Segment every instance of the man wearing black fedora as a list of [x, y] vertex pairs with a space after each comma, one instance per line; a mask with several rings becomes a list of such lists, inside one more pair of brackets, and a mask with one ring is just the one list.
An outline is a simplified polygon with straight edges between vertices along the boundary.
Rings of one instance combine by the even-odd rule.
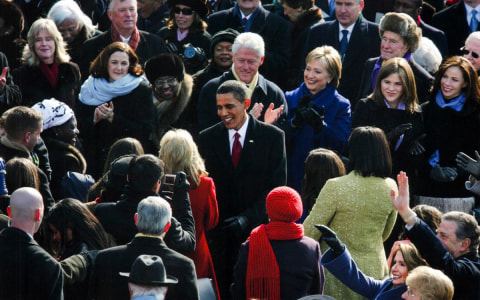
[[135, 260], [132, 266], [130, 273], [121, 272], [118, 274], [129, 278], [128, 282], [131, 300], [138, 300], [145, 299], [154, 300], [163, 300], [167, 292], [169, 286], [178, 284], [178, 279], [172, 276], [166, 274], [165, 266], [164, 266], [162, 258], [156, 255], [140, 255]]
[[185, 256], [169, 248], [165, 243], [163, 239], [170, 227], [172, 211], [169, 202], [158, 196], [151, 196], [142, 200], [138, 205], [137, 212], [134, 219], [139, 232], [128, 244], [110, 248], [98, 252], [93, 268], [89, 295], [91, 299], [116, 300], [130, 300], [130, 294], [128, 288], [128, 279], [120, 274], [120, 272], [129, 272], [138, 256], [145, 254], [158, 256], [162, 258], [164, 266], [168, 273], [178, 279], [178, 284], [170, 286], [165, 299], [199, 299], [194, 262]]

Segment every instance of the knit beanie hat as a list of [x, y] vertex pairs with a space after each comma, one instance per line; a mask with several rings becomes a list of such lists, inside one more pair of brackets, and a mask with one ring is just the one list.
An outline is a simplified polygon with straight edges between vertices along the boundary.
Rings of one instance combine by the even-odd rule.
[[220, 31], [216, 33], [216, 34], [212, 36], [210, 44], [210, 52], [213, 56], [214, 49], [216, 45], [217, 44], [221, 42], [229, 42], [233, 44], [233, 43], [235, 39], [240, 33], [237, 31], [231, 28], [227, 28], [226, 30]]
[[295, 190], [289, 187], [285, 186], [281, 186], [273, 189], [267, 196], [266, 201], [266, 208], [268, 216], [271, 221], [290, 222], [294, 222], [300, 218], [302, 214], [303, 210], [303, 205], [299, 193]]
[[184, 65], [181, 59], [177, 55], [168, 53], [164, 53], [156, 56], [148, 60], [145, 65], [145, 73], [148, 80], [152, 85], [159, 77], [168, 76], [172, 76], [176, 78], [179, 82], [183, 81], [184, 77], [185, 70]]

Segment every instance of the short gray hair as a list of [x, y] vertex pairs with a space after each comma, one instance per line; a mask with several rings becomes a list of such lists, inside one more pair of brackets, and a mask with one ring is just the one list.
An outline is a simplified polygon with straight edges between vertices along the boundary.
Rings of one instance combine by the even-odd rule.
[[473, 40], [476, 40], [480, 42], [480, 31], [475, 31], [471, 33], [467, 38], [465, 42], [466, 45], [469, 41]]
[[171, 221], [172, 215], [172, 211], [169, 203], [165, 200], [159, 196], [151, 196], [144, 199], [138, 204], [137, 211], [137, 228], [140, 233], [156, 235], [161, 235], [164, 231], [166, 224]]
[[263, 38], [258, 34], [252, 32], [240, 33], [237, 37], [236, 37], [232, 46], [232, 51], [235, 55], [239, 49], [242, 48], [251, 50], [255, 51], [260, 58], [265, 56], [265, 44]]
[[167, 291], [168, 287], [166, 286], [143, 286], [129, 282], [130, 290], [130, 295], [133, 300], [135, 297], [144, 296], [153, 296], [158, 300], [163, 300]]

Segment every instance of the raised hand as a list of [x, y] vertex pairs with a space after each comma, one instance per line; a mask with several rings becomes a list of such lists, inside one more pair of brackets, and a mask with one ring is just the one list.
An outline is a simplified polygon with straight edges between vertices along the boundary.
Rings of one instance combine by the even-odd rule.
[[264, 122], [268, 124], [272, 124], [277, 121], [283, 111], [284, 107], [284, 105], [280, 105], [278, 108], [274, 109], [274, 104], [272, 103], [271, 102], [265, 113], [264, 120]]
[[475, 153], [476, 160], [470, 157], [466, 154], [462, 152], [459, 152], [456, 157], [456, 162], [458, 167], [463, 170], [474, 176], [475, 178], [480, 179], [480, 156], [477, 150]]

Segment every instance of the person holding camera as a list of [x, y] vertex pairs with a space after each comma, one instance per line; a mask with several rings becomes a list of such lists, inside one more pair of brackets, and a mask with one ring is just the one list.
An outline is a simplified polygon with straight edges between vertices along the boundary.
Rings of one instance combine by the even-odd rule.
[[193, 74], [204, 68], [210, 55], [208, 51], [210, 46], [211, 35], [206, 31], [207, 27], [207, 23], [203, 20], [209, 12], [204, 0], [168, 0], [168, 6], [170, 9], [169, 14], [169, 18], [166, 26], [160, 29], [157, 34], [165, 40], [168, 52], [179, 55], [184, 62], [187, 74]]

